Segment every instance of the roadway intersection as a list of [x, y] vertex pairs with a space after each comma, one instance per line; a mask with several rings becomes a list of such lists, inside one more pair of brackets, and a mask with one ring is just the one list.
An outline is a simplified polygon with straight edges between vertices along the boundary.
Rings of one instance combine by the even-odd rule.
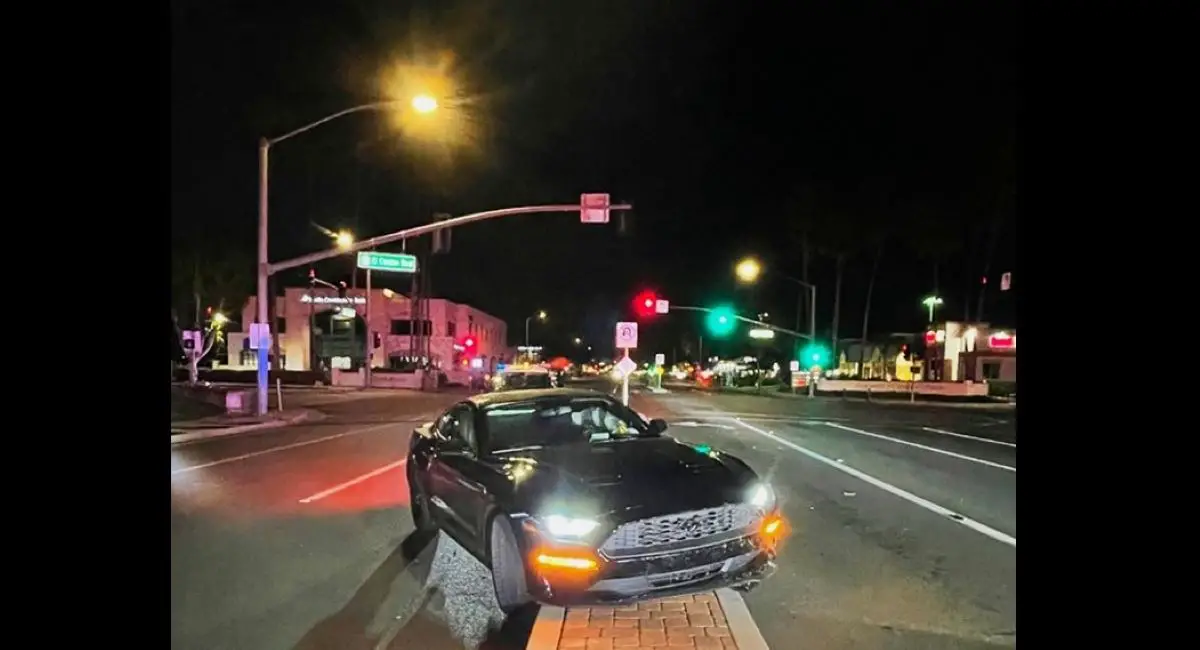
[[[770, 648], [991, 648], [1015, 646], [1016, 413], [690, 392], [664, 395], [634, 394], [632, 406], [646, 415], [670, 420], [669, 434], [737, 454], [774, 483], [792, 530], [775, 576], [745, 599]], [[172, 446], [172, 647], [183, 649], [404, 648], [431, 650], [471, 647], [510, 650], [523, 649], [534, 611], [502, 624], [483, 568], [448, 545], [413, 538], [402, 465], [409, 430], [465, 394], [382, 393], [352, 398], [312, 397], [302, 404], [325, 415], [312, 423]]]

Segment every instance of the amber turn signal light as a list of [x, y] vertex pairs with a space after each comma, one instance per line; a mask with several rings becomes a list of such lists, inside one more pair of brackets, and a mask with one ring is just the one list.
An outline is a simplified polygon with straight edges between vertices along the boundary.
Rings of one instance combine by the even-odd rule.
[[596, 569], [598, 565], [595, 559], [588, 557], [569, 555], [561, 555], [550, 552], [539, 552], [534, 557], [536, 564], [539, 566], [550, 569], [562, 569], [580, 571], [592, 571]]

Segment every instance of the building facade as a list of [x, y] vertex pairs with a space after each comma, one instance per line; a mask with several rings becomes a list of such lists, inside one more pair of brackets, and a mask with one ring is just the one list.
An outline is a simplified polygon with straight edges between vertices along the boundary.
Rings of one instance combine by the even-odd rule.
[[931, 327], [925, 333], [927, 379], [937, 381], [993, 381], [1016, 382], [1016, 330], [996, 328], [987, 323], [946, 322]]
[[[367, 340], [371, 341], [371, 367], [399, 367], [426, 359], [435, 366], [444, 368], [467, 361], [462, 357], [468, 351], [463, 344], [470, 338], [470, 356], [483, 360], [477, 366], [489, 367], [508, 358], [507, 325], [502, 320], [471, 306], [436, 298], [426, 299], [426, 318], [421, 322], [413, 321], [413, 301], [401, 294], [387, 289], [372, 289], [369, 302], [366, 289], [346, 289], [343, 297], [334, 288], [285, 288], [284, 295], [276, 297], [274, 335], [278, 337], [278, 348], [283, 368], [289, 370], [313, 370], [329, 368], [356, 369], [362, 365], [367, 353]], [[257, 356], [248, 346], [249, 323], [254, 322], [257, 306], [255, 297], [250, 297], [242, 310], [242, 331], [228, 333], [227, 362], [232, 368], [257, 368]]]

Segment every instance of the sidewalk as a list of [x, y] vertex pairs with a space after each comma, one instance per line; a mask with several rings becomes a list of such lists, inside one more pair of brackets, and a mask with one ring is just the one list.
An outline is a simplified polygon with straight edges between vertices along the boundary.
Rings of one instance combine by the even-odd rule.
[[171, 422], [171, 440], [172, 444], [219, 437], [286, 426], [323, 417], [321, 413], [308, 409], [295, 409], [281, 412], [273, 411], [262, 417], [255, 415], [220, 415], [189, 421]]

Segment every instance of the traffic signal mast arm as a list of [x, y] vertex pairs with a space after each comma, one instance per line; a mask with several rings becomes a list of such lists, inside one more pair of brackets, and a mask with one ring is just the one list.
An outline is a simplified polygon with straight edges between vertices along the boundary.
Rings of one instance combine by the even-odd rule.
[[[807, 339], [811, 339], [810, 335], [770, 324], [736, 314], [731, 315], [737, 320], [800, 338]], [[684, 306], [672, 304], [670, 310], [681, 310], [711, 313], [713, 310], [709, 308], [692, 306]]]
[[[346, 247], [340, 247], [318, 252], [279, 262], [267, 264], [267, 273], [271, 274], [359, 251], [369, 250], [389, 243], [419, 236], [443, 229], [450, 228], [488, 219], [524, 214], [562, 212], [579, 212], [580, 204], [555, 205], [527, 206], [486, 211], [464, 215], [415, 227], [360, 241]], [[632, 204], [617, 204], [608, 206], [608, 210], [632, 210]]]

